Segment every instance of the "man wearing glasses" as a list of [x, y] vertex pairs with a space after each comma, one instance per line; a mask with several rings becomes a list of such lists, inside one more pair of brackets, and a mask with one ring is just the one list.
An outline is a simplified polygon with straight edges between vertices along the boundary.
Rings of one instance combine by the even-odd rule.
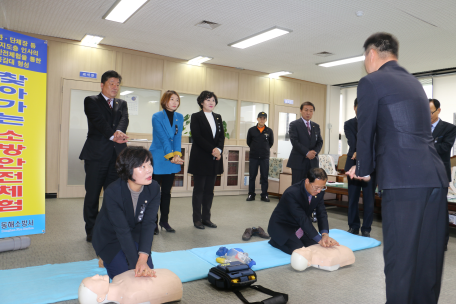
[[[269, 221], [268, 232], [271, 237], [270, 244], [286, 253], [291, 254], [296, 249], [313, 245], [318, 244], [324, 247], [339, 246], [338, 242], [328, 236], [329, 228], [327, 215], [324, 203], [324, 191], [326, 187], [327, 176], [324, 170], [320, 168], [312, 168], [307, 173], [307, 178], [291, 186], [284, 192]], [[315, 228], [310, 217], [314, 208], [316, 211], [319, 233]]]

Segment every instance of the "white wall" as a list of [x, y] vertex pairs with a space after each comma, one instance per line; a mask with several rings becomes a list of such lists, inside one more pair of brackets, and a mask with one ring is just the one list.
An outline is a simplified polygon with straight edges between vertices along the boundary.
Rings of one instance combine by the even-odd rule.
[[450, 75], [446, 76], [434, 77], [433, 82], [433, 98], [438, 99], [441, 104], [441, 112], [439, 117], [446, 122], [453, 123], [453, 113], [456, 113], [456, 75]]

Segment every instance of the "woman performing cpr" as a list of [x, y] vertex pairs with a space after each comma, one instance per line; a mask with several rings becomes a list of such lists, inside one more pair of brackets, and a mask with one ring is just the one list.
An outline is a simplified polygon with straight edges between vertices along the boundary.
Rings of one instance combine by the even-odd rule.
[[95, 223], [92, 243], [97, 255], [102, 259], [110, 279], [130, 269], [135, 269], [135, 276], [155, 276], [152, 260], [150, 255], [156, 221], [157, 213], [160, 203], [160, 188], [157, 182], [152, 180], [153, 169], [152, 164], [152, 157], [149, 151], [141, 147], [127, 147], [119, 155], [116, 162], [116, 169], [120, 178], [109, 185], [104, 194], [102, 207]]

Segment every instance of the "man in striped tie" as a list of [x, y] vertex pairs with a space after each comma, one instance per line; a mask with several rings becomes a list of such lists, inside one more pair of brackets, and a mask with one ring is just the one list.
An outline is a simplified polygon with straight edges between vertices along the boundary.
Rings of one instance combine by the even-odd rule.
[[92, 237], [92, 232], [98, 212], [99, 202], [99, 198], [102, 188], [105, 189], [114, 181], [118, 178], [115, 166], [115, 162], [118, 154], [126, 147], [127, 137], [125, 133], [129, 124], [127, 102], [120, 99], [116, 99], [122, 77], [115, 71], [110, 70], [104, 73], [101, 78], [101, 94], [86, 97], [84, 101], [84, 110], [87, 117], [88, 127], [87, 138], [79, 158], [84, 161], [84, 166], [86, 175], [85, 184], [86, 195], [85, 195], [83, 211], [87, 241], [91, 243]]
[[[324, 170], [320, 168], [313, 168], [308, 171], [306, 179], [289, 187], [283, 194], [279, 202], [271, 216], [268, 227], [268, 232], [271, 237], [270, 244], [286, 253], [291, 254], [296, 249], [313, 245], [318, 244], [324, 247], [339, 246], [338, 242], [328, 236], [329, 228], [327, 215], [324, 203], [324, 191], [326, 187], [327, 176]], [[318, 232], [315, 228], [310, 217], [311, 213], [315, 208], [318, 224]]]
[[289, 137], [293, 147], [286, 166], [292, 169], [292, 184], [298, 183], [302, 180], [306, 178], [306, 174], [310, 168], [314, 168], [319, 167], [318, 153], [320, 152], [323, 144], [319, 125], [311, 120], [314, 112], [316, 111], [313, 102], [307, 101], [301, 104], [300, 109], [302, 117], [290, 123], [289, 128]]

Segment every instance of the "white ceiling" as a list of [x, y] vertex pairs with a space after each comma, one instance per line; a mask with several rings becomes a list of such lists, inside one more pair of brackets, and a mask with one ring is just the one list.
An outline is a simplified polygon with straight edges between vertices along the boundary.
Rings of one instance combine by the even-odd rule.
[[[324, 84], [336, 84], [357, 81], [366, 74], [362, 62], [326, 69], [315, 64], [360, 55], [364, 41], [372, 33], [382, 31], [393, 33], [400, 41], [399, 62], [412, 73], [452, 67], [456, 67], [456, 0], [278, 0], [150, 0], [124, 24], [101, 19], [116, 0], [0, 0], [0, 26], [12, 30], [77, 40], [81, 40], [87, 33], [106, 37], [101, 43], [184, 59], [190, 59], [199, 55], [214, 57], [209, 63], [226, 66], [237, 67], [269, 73], [285, 70], [292, 71], [291, 77]], [[292, 29], [292, 33], [243, 50], [226, 46], [231, 43], [274, 26]], [[222, 24], [214, 30], [210, 30], [194, 26], [203, 19]], [[324, 58], [313, 55], [326, 50], [336, 55]], [[364, 16], [357, 18], [355, 11], [364, 11]]]

